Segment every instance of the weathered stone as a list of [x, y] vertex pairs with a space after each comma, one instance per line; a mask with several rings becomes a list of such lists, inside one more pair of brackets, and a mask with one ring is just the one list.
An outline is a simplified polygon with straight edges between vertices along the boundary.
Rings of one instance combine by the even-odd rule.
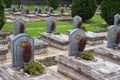
[[[73, 79], [76, 80], [82, 80], [80, 79], [87, 80], [119, 80], [120, 78], [120, 66], [109, 61], [96, 57], [95, 58], [95, 59], [91, 61], [87, 61], [82, 59], [74, 59], [73, 57], [63, 56], [65, 55], [60, 55], [55, 59], [57, 60], [59, 64], [58, 67], [58, 71], [68, 75], [69, 76]], [[79, 78], [78, 76], [79, 74]], [[65, 70], [66, 69], [68, 70]]]
[[15, 67], [23, 67], [25, 62], [24, 63], [23, 56], [23, 49], [22, 45], [24, 45], [26, 43], [30, 43], [32, 47], [32, 54], [31, 58], [29, 62], [30, 63], [34, 61], [34, 39], [29, 36], [25, 34], [20, 34], [16, 36], [12, 39], [11, 43], [12, 57], [12, 66]]
[[4, 66], [0, 67], [0, 77], [1, 75], [2, 79], [7, 80], [65, 80], [62, 76], [53, 71], [48, 68], [45, 68], [45, 72], [43, 74], [36, 76], [31, 76], [25, 73], [24, 74], [22, 70], [17, 70], [9, 65]]
[[44, 41], [50, 44], [50, 45], [60, 49], [67, 49], [68, 47], [68, 41], [69, 43], [68, 39], [68, 35], [62, 34], [51, 34], [44, 32], [45, 33], [41, 33], [39, 38]]
[[15, 36], [21, 33], [20, 30], [20, 24], [23, 24], [24, 26], [24, 32], [22, 33], [25, 33], [26, 27], [26, 21], [25, 21], [22, 19], [17, 19], [14, 23], [14, 34]]
[[0, 44], [0, 60], [5, 60], [6, 59], [6, 55], [8, 52], [8, 46], [5, 46]]
[[75, 16], [73, 19], [73, 29], [79, 28], [78, 25], [80, 21], [82, 26], [82, 18], [79, 16]]
[[85, 37], [85, 32], [80, 29], [74, 29], [69, 35], [69, 51], [68, 55], [71, 56], [75, 55], [79, 52], [78, 49], [78, 44], [81, 38]]

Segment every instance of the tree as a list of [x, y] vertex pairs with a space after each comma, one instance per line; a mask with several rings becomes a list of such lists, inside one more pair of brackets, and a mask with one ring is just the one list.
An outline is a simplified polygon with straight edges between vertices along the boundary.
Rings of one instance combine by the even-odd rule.
[[101, 15], [104, 20], [110, 25], [112, 25], [114, 22], [114, 15], [116, 14], [120, 14], [120, 0], [103, 0], [101, 4]]
[[4, 5], [3, 0], [0, 0], [0, 11], [1, 9], [0, 14], [0, 30], [1, 30], [5, 23], [5, 19], [4, 10]]
[[48, 2], [49, 6], [55, 8], [53, 9], [57, 9], [60, 2], [60, 0], [48, 0]]
[[83, 21], [90, 19], [92, 17], [93, 17], [97, 7], [96, 4], [96, 0], [72, 0], [72, 17], [77, 16], [75, 15], [81, 16]]
[[11, 7], [11, 4], [13, 4], [13, 0], [4, 0], [4, 2], [7, 8]]

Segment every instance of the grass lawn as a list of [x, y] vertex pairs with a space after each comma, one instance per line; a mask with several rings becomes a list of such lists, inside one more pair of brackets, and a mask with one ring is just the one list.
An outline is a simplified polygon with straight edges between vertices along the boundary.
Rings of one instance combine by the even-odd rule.
[[[95, 15], [94, 17], [89, 20], [85, 22], [84, 22], [82, 26], [84, 26], [87, 30], [88, 31], [93, 31], [104, 30], [107, 26], [108, 25], [102, 23], [106, 23], [104, 21], [100, 16], [101, 15]], [[27, 22], [26, 25], [26, 33], [34, 37], [40, 36], [38, 35], [42, 32], [45, 32], [46, 30], [46, 25], [45, 21], [40, 21], [42, 22]], [[73, 29], [73, 27], [72, 20], [70, 21], [57, 21], [56, 26], [57, 24], [57, 33], [66, 33], [67, 30]], [[3, 30], [11, 30], [9, 31], [13, 32], [13, 23], [6, 23], [3, 28]]]

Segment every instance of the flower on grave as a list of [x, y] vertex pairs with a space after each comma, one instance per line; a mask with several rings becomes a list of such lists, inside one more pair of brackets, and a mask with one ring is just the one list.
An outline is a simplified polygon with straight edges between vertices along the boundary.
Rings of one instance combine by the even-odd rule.
[[25, 27], [23, 23], [19, 23], [20, 33], [24, 33]]
[[78, 44], [78, 48], [79, 52], [83, 52], [87, 43], [87, 39], [85, 38], [81, 38]]
[[26, 43], [24, 47], [23, 48], [23, 59], [25, 63], [27, 63], [31, 60], [32, 54], [32, 47], [30, 43]]
[[117, 26], [118, 25], [120, 24], [120, 17], [117, 22]]
[[82, 22], [83, 21], [79, 20], [77, 26], [77, 28], [81, 28]]
[[[120, 30], [117, 34], [115, 41], [115, 44], [119, 44], [120, 42]], [[117, 45], [116, 47], [118, 47]]]
[[54, 30], [56, 26], [54, 21], [49, 22], [51, 23], [51, 30], [53, 31]]

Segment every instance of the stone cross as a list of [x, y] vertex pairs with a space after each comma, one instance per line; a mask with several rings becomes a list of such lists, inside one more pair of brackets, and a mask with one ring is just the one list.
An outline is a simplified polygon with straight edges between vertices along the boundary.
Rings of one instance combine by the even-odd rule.
[[108, 30], [108, 34], [107, 43], [107, 47], [110, 48], [114, 48], [115, 46], [115, 39], [117, 34], [120, 30], [120, 23], [118, 23], [119, 19], [120, 19], [120, 15], [118, 14], [117, 13], [114, 17], [114, 25], [111, 25], [109, 29]]
[[71, 56], [77, 55], [78, 51], [79, 52], [78, 48], [78, 44], [80, 40], [80, 39], [85, 37], [85, 32], [83, 30], [79, 29], [74, 29], [74, 30], [70, 32], [69, 37], [69, 51], [68, 55]]
[[[25, 21], [22, 19], [17, 19], [14, 23], [14, 34], [15, 36], [21, 33], [25, 33], [26, 27], [26, 21]], [[23, 30], [23, 31], [22, 32], [22, 30]]]
[[73, 29], [78, 28], [80, 28], [82, 24], [82, 18], [79, 16], [75, 16], [73, 19]]
[[47, 27], [46, 25], [47, 29], [46, 27], [47, 31], [46, 29], [47, 33], [55, 33], [56, 31], [56, 18], [51, 16], [52, 17], [49, 17], [46, 21], [46, 23]]
[[24, 63], [23, 56], [23, 45], [27, 44], [25, 43], [30, 43], [32, 47], [31, 51], [32, 49], [32, 55], [30, 61], [27, 63], [29, 64], [33, 62], [34, 60], [34, 39], [27, 35], [23, 33], [24, 34], [20, 34], [16, 36], [15, 36], [11, 43], [12, 57], [12, 66], [15, 67], [23, 67], [25, 62]]

